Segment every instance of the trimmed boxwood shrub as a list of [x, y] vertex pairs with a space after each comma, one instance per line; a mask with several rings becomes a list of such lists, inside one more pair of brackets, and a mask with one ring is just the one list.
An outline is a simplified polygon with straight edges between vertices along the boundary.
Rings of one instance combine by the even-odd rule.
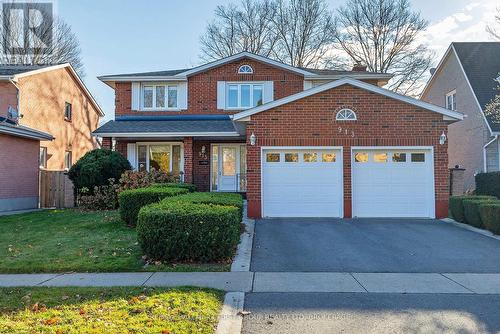
[[449, 202], [449, 206], [452, 218], [457, 221], [465, 223], [466, 221], [465, 217], [463, 201], [469, 199], [495, 199], [495, 197], [491, 196], [469, 196], [463, 195], [465, 196], [454, 196], [450, 197]]
[[241, 220], [243, 216], [243, 200], [241, 194], [230, 193], [204, 192], [195, 192], [171, 198], [165, 199], [165, 201], [171, 201], [192, 203], [199, 204], [208, 204], [228, 206], [233, 206], [237, 207], [239, 211], [240, 219]]
[[196, 191], [196, 187], [194, 184], [186, 183], [182, 183], [171, 182], [167, 183], [155, 183], [150, 186], [153, 187], [166, 187], [183, 188], [188, 189], [189, 192], [194, 192]]
[[204, 262], [224, 260], [231, 257], [239, 241], [240, 231], [240, 216], [239, 209], [234, 206], [228, 206], [190, 203], [186, 201], [171, 201], [165, 200], [159, 203], [146, 206], [141, 209], [138, 217], [137, 232], [139, 244], [146, 256], [151, 259], [167, 261], [200, 261]]
[[488, 173], [480, 173], [475, 176], [476, 188], [476, 194], [481, 195], [488, 195], [495, 196], [500, 199], [500, 172], [490, 172]]
[[73, 183], [76, 189], [87, 188], [92, 194], [94, 187], [108, 185], [109, 179], [119, 180], [121, 176], [126, 170], [130, 170], [131, 166], [128, 160], [119, 153], [117, 152], [106, 149], [96, 149], [88, 152], [82, 157], [69, 169], [68, 176]]
[[500, 235], [500, 201], [496, 202], [486, 203], [479, 204], [479, 209], [481, 220], [485, 228], [494, 233]]
[[479, 206], [482, 204], [488, 203], [496, 201], [495, 199], [481, 199], [473, 198], [471, 199], [465, 199], [463, 202], [465, 221], [468, 224], [475, 227], [482, 228], [483, 225], [479, 211]]
[[156, 203], [165, 198], [188, 193], [188, 189], [183, 188], [165, 187], [150, 187], [146, 188], [141, 188], [122, 191], [118, 196], [120, 217], [130, 226], [135, 226], [137, 222], [137, 218], [140, 208], [148, 204]]

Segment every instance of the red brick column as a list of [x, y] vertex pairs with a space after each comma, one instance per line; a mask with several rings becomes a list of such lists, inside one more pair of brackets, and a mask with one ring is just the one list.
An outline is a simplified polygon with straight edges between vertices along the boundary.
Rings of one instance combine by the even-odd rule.
[[111, 149], [112, 143], [112, 139], [109, 137], [106, 137], [102, 138], [102, 148], [109, 149]]
[[191, 137], [187, 137], [183, 139], [184, 147], [184, 182], [188, 183], [192, 183], [193, 181], [193, 138]]

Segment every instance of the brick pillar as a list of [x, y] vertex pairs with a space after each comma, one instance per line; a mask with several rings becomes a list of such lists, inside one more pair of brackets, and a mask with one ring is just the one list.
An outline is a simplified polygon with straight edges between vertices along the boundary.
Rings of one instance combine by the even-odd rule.
[[457, 167], [455, 168], [450, 168], [450, 195], [455, 196], [463, 195], [465, 191], [464, 174], [465, 170], [466, 169]]
[[104, 137], [103, 139], [102, 137], [102, 148], [109, 149], [113, 148], [112, 147], [112, 138], [108, 137]]
[[183, 139], [184, 147], [184, 182], [188, 183], [192, 183], [193, 181], [193, 138], [191, 137], [187, 137]]

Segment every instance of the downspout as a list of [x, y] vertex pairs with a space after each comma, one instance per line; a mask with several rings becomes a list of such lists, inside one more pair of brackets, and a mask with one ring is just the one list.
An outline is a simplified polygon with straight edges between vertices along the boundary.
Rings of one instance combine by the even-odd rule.
[[[493, 143], [494, 142], [498, 139], [498, 135], [495, 135], [494, 138], [483, 146], [483, 160], [484, 166], [483, 166], [485, 174], [487, 172], [487, 168], [486, 153], [486, 147]], [[500, 151], [499, 154], [500, 156]]]
[[17, 91], [17, 110], [19, 114], [19, 119], [23, 118], [22, 117], [22, 115], [20, 105], [20, 89], [17, 83], [14, 79], [14, 77], [10, 77], [12, 78], [9, 78], [9, 82], [10, 82], [16, 87]]

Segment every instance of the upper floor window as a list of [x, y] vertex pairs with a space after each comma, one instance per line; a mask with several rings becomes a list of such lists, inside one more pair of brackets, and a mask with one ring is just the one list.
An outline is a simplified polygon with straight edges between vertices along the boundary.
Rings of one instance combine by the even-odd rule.
[[40, 147], [39, 156], [39, 167], [42, 168], [47, 168], [47, 147]]
[[454, 91], [447, 93], [445, 97], [446, 108], [450, 110], [456, 111], [456, 92], [454, 89]]
[[336, 115], [336, 120], [342, 121], [346, 121], [355, 120], [357, 119], [356, 115], [353, 110], [349, 109], [341, 109]]
[[177, 86], [173, 85], [167, 85], [163, 84], [161, 85], [144, 85], [142, 89], [142, 105], [143, 109], [159, 110], [166, 109], [174, 109], [178, 107], [177, 98]]
[[240, 66], [238, 70], [238, 74], [253, 74], [253, 68], [249, 65], [245, 65], [247, 64]]
[[241, 84], [227, 84], [227, 99], [226, 104], [228, 108], [249, 108], [261, 105], [263, 104], [263, 84], [252, 84], [245, 83]]
[[64, 163], [64, 167], [67, 171], [68, 170], [71, 168], [72, 164], [72, 152], [70, 151], [65, 151]]
[[72, 107], [71, 103], [66, 102], [65, 105], [64, 115], [64, 119], [70, 121], [72, 120]]

